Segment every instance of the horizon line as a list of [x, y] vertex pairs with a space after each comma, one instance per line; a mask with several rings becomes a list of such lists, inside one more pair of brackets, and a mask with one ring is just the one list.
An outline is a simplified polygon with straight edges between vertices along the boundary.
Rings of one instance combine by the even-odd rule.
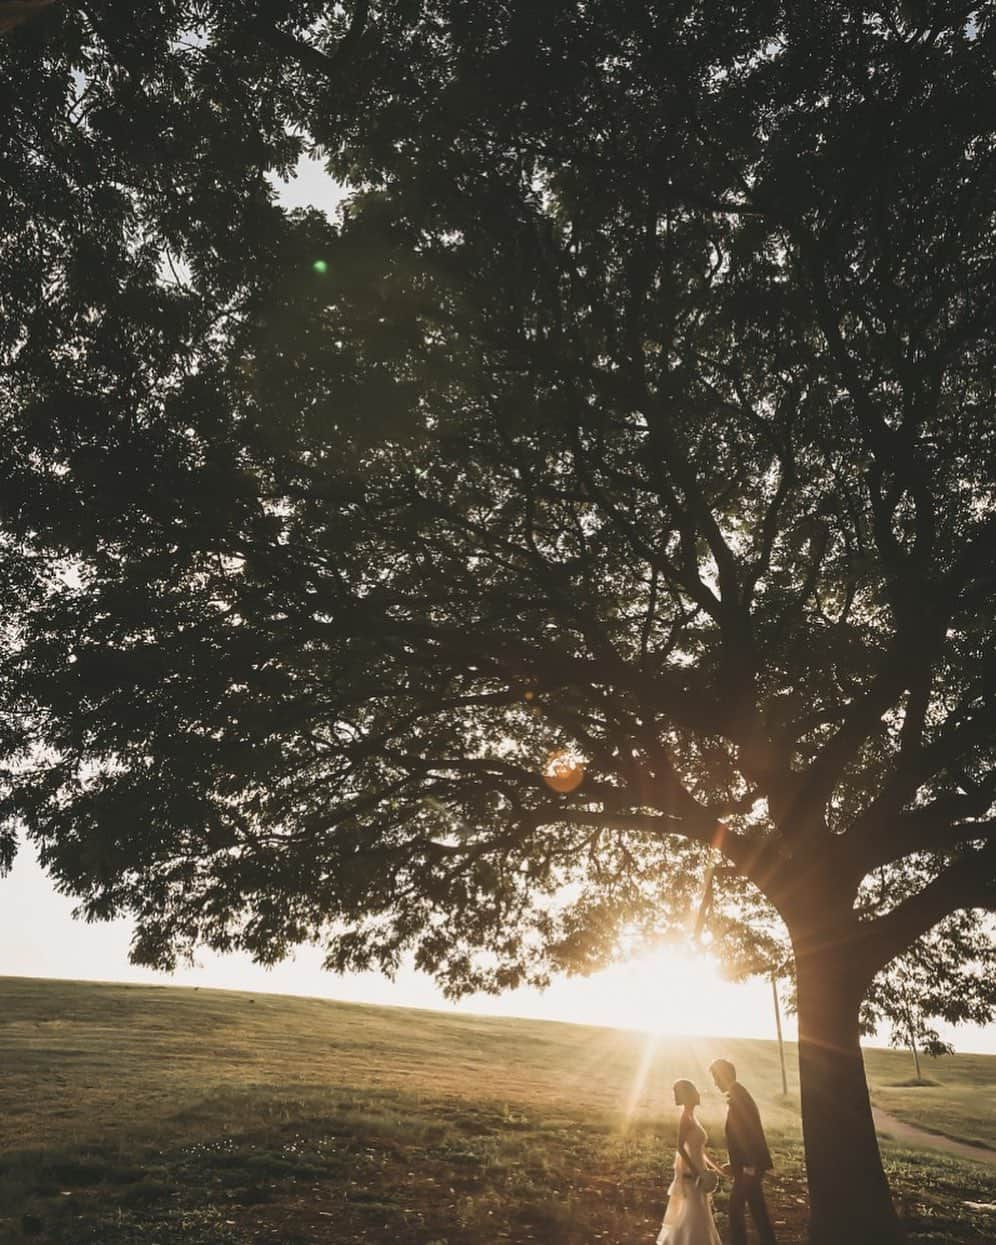
[[[292, 993], [285, 990], [263, 988], [254, 991], [233, 987], [210, 985], [202, 986], [169, 982], [140, 982], [102, 978], [72, 978], [11, 973], [0, 973], [0, 982], [8, 980], [46, 982], [74, 985], [104, 985], [138, 989], [157, 989], [234, 994], [250, 997], [256, 994], [333, 1004], [343, 1007], [366, 1008], [381, 1010], [402, 1010], [449, 1018], [456, 1015], [530, 1024], [565, 1025], [576, 1028], [590, 1028], [641, 1034], [658, 1039], [675, 1039], [744, 1042], [762, 1042], [777, 1046], [778, 1038], [742, 1035], [736, 1036], [699, 1033], [666, 1033], [629, 1025], [613, 1025], [553, 1018], [475, 1011], [453, 1012], [401, 1003], [372, 1003], [317, 995]], [[974, 1056], [996, 1059], [996, 1052], [965, 1050], [954, 1051], [955, 1056]], [[862, 1049], [903, 1054], [907, 1048], [867, 1045], [861, 1040]], [[784, 1046], [798, 1049], [798, 1040], [785, 1038]]]

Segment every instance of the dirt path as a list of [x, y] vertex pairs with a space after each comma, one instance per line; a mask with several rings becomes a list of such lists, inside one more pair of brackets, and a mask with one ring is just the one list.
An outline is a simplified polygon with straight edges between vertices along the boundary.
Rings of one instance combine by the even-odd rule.
[[991, 1166], [996, 1167], [996, 1150], [971, 1145], [939, 1134], [933, 1133], [905, 1122], [879, 1108], [873, 1107], [873, 1114], [877, 1131], [894, 1139], [917, 1147], [934, 1149]]

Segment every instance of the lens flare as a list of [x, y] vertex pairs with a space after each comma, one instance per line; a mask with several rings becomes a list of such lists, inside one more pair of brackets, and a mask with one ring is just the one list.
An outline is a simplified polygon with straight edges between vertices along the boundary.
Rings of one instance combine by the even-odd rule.
[[327, 273], [328, 267], [327, 261], [318, 258], [312, 265], [314, 271], [320, 275], [324, 275]]
[[582, 759], [575, 753], [563, 750], [549, 753], [541, 776], [550, 788], [560, 793], [567, 793], [576, 789], [584, 779], [584, 765]]

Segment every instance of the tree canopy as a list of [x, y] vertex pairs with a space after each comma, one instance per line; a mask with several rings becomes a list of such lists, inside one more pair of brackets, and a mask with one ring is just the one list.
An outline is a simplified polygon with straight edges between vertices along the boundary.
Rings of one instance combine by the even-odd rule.
[[[24, 826], [52, 874], [93, 917], [135, 916], [137, 959], [162, 966], [200, 942], [273, 961], [304, 938], [325, 940], [332, 968], [394, 967], [407, 949], [452, 992], [545, 980], [552, 968], [597, 966], [629, 940], [686, 929], [706, 866], [719, 864], [711, 928], [719, 951], [741, 966], [768, 961], [788, 931], [799, 969], [803, 1049], [856, 1042], [858, 1006], [877, 972], [951, 914], [996, 909], [994, 519], [993, 15], [985, 6], [526, 4], [392, 3], [351, 10], [298, 2], [275, 24], [256, 6], [163, 4], [136, 30], [120, 4], [57, 6], [5, 36], [4, 486], [5, 539], [22, 588], [5, 663], [8, 829]], [[306, 147], [351, 191], [340, 217], [279, 209], [268, 175], [286, 174]], [[578, 787], [552, 792], [543, 774], [558, 749], [584, 764]], [[811, 1177], [823, 1151], [807, 1132]]]
[[[379, 856], [434, 883], [407, 886], [410, 932], [463, 920], [509, 932], [508, 902], [549, 929], [543, 889], [607, 852], [602, 882], [585, 870], [588, 931], [689, 900], [665, 857], [709, 845], [722, 818], [738, 866], [750, 851], [777, 875], [777, 851], [766, 840], [853, 842], [853, 872], [887, 866], [922, 879], [990, 834], [992, 436], [982, 415], [991, 396], [991, 136], [984, 106], [989, 30], [961, 10], [946, 28], [833, 10], [792, 23], [765, 7], [737, 20], [563, 4], [481, 13], [385, 6], [367, 31], [346, 90], [317, 65], [331, 36], [303, 6], [295, 29], [250, 49], [225, 6], [173, 7], [138, 38], [78, 9], [38, 19], [9, 59], [27, 75], [45, 58], [49, 90], [8, 75], [15, 192], [24, 196], [7, 241], [17, 255], [9, 416], [48, 462], [15, 461], [12, 515], [83, 568], [34, 615], [45, 691], [72, 719], [72, 737], [45, 731], [61, 760], [18, 784], [40, 838], [50, 809], [54, 843], [101, 842], [104, 804], [157, 789], [165, 818], [158, 846], [125, 886], [78, 873], [95, 911], [142, 901], [158, 933], [141, 944], [153, 960], [190, 935], [245, 942], [260, 955], [329, 918], [361, 916], [333, 878]], [[280, 214], [264, 174], [288, 171], [304, 140], [286, 134], [297, 121], [355, 192], [341, 224]], [[237, 859], [269, 859], [273, 911], [247, 928], [238, 902], [208, 902], [215, 884], [237, 899], [231, 851], [252, 825], [261, 836]], [[338, 962], [398, 949], [389, 925], [407, 909], [389, 867], [376, 866], [390, 918], [342, 944]], [[538, 771], [558, 745], [584, 753], [587, 780], [572, 798], [551, 800]], [[167, 886], [162, 866], [202, 820], [230, 843]], [[328, 894], [291, 859], [327, 853]], [[80, 729], [90, 687], [116, 696]], [[161, 675], [184, 663], [197, 674], [166, 695]], [[84, 767], [79, 805], [57, 794]], [[308, 24], [313, 55], [285, 51]], [[277, 87], [277, 62], [298, 77]]]

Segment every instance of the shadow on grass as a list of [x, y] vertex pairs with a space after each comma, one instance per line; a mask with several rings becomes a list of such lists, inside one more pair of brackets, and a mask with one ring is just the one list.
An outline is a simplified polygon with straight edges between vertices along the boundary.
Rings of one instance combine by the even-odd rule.
[[[0, 1157], [0, 1241], [33, 1239], [54, 1245], [250, 1245], [322, 1242], [406, 1245], [492, 1245], [497, 1241], [551, 1245], [624, 1245], [653, 1239], [663, 1213], [673, 1153], [673, 1118], [639, 1122], [626, 1129], [615, 1119], [489, 1103], [386, 1092], [311, 1089], [294, 1096], [260, 1092], [218, 1092], [173, 1117], [164, 1133], [86, 1146], [27, 1150]], [[994, 1182], [938, 1156], [890, 1148], [887, 1158], [892, 1181], [914, 1240], [979, 1243], [996, 1239], [996, 1216], [966, 1206], [996, 1202]], [[769, 1196], [782, 1245], [803, 1242], [807, 1208], [798, 1135], [771, 1133], [777, 1169], [769, 1181]], [[717, 1225], [725, 1232], [726, 1191], [716, 1196]], [[714, 1137], [720, 1135], [717, 1121], [706, 1121]]]

